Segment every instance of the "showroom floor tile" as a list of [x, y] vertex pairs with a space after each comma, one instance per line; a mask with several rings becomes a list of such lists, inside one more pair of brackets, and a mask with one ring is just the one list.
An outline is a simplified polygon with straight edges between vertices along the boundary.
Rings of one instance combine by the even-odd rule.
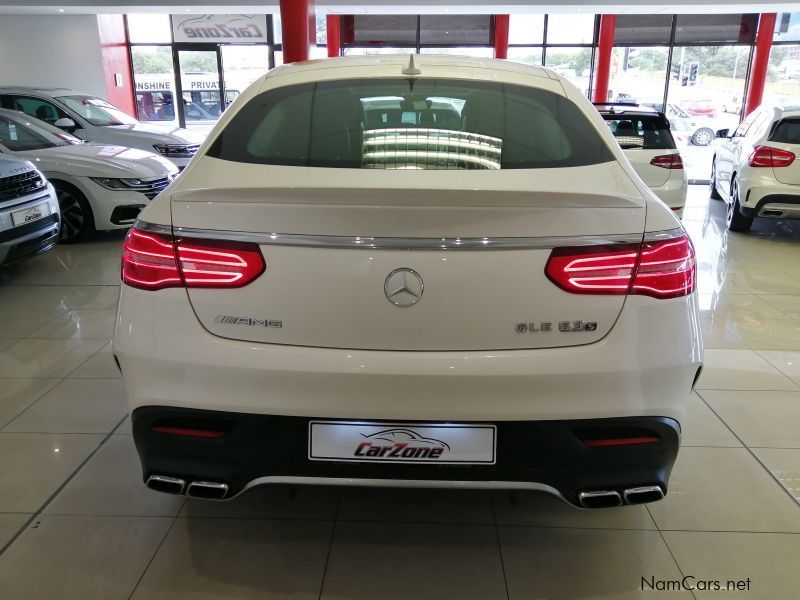
[[667, 498], [655, 504], [597, 511], [578, 511], [551, 497], [533, 492], [408, 490], [287, 486], [261, 487], [223, 504], [161, 495], [144, 488], [123, 399], [124, 391], [109, 345], [118, 294], [119, 251], [123, 233], [106, 234], [0, 270], [0, 597], [52, 600], [183, 598], [426, 598], [692, 598], [692, 592], [647, 590], [646, 583], [670, 582], [687, 575], [698, 579], [751, 580], [749, 591], [693, 593], [695, 598], [796, 598], [794, 557], [800, 555], [800, 381], [800, 222], [757, 222], [749, 235], [725, 233], [723, 204], [708, 201], [706, 187], [692, 187], [683, 222], [695, 241], [699, 267], [701, 323], [707, 347], [704, 373], [688, 402], [681, 449]]

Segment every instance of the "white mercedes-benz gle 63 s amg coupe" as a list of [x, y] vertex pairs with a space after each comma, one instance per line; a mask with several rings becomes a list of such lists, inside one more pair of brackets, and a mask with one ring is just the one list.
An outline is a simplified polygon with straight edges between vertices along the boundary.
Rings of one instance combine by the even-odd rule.
[[551, 71], [508, 62], [449, 57], [384, 56], [305, 62], [277, 68], [243, 92], [225, 113], [187, 170], [145, 209], [123, 245], [121, 295], [113, 348], [124, 376], [144, 479], [151, 489], [213, 499], [231, 498], [254, 486], [271, 483], [484, 487], [545, 490], [584, 508], [647, 502], [663, 498], [678, 448], [684, 404], [702, 366], [693, 247], [679, 221], [636, 174], [600, 115], [576, 88]]
[[752, 113], [731, 133], [726, 129], [719, 130], [715, 141], [710, 184], [711, 198], [722, 199], [727, 203], [727, 226], [731, 231], [748, 232], [756, 217], [775, 219], [800, 219], [800, 161], [795, 161], [800, 150], [800, 111], [796, 108], [786, 109], [764, 105]]

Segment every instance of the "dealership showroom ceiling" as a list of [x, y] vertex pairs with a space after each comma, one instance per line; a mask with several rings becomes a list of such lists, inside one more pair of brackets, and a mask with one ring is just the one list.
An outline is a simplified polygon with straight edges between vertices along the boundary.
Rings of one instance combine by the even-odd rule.
[[532, 0], [327, 0], [77, 0], [3, 0], [0, 4], [0, 598], [12, 600], [287, 599], [364, 600], [796, 599], [800, 549], [800, 2]]

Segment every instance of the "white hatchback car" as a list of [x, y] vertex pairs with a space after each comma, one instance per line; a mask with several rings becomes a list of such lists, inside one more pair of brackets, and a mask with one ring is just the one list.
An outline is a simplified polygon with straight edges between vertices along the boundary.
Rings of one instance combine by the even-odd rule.
[[731, 231], [748, 232], [756, 216], [774, 219], [800, 218], [800, 162], [795, 161], [800, 150], [800, 110], [766, 106], [762, 106], [744, 119], [732, 134], [724, 129], [717, 132], [717, 138], [714, 143], [714, 153], [710, 183], [711, 198], [724, 199], [727, 204], [727, 225]]
[[110, 230], [130, 227], [142, 209], [178, 175], [178, 168], [168, 160], [152, 152], [122, 147], [86, 143], [54, 127], [15, 111], [0, 109], [0, 154], [9, 154], [21, 159], [33, 162], [55, 188], [61, 208], [61, 241], [70, 242], [83, 240], [97, 230]]
[[646, 107], [623, 105], [603, 104], [596, 106], [637, 173], [648, 186], [678, 217], [682, 217], [687, 195], [688, 183], [682, 159], [670, 129], [670, 123], [663, 114]]
[[61, 88], [0, 87], [0, 107], [25, 113], [32, 117], [58, 127], [82, 139], [98, 143], [122, 146], [157, 152], [170, 160], [180, 168], [184, 168], [194, 155], [205, 136], [199, 133], [170, 126], [141, 123], [120, 109], [97, 97]]
[[684, 405], [702, 366], [693, 247], [678, 219], [637, 177], [598, 113], [573, 85], [550, 71], [505, 61], [432, 56], [380, 56], [299, 63], [275, 69], [244, 92], [224, 114], [190, 167], [144, 211], [124, 242], [121, 294], [113, 348], [124, 376], [144, 478], [150, 488], [202, 498], [230, 498], [257, 484], [274, 483], [522, 488], [546, 490], [577, 506], [600, 507], [653, 501], [663, 497], [678, 449]]

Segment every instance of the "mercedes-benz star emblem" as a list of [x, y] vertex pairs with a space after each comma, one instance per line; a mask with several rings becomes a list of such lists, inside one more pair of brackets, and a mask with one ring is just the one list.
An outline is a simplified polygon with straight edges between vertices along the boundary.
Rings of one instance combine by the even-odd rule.
[[409, 307], [417, 303], [422, 297], [424, 286], [422, 279], [414, 270], [406, 268], [401, 268], [393, 271], [389, 274], [385, 281], [384, 287], [386, 296], [388, 300], [397, 306], [402, 307]]

